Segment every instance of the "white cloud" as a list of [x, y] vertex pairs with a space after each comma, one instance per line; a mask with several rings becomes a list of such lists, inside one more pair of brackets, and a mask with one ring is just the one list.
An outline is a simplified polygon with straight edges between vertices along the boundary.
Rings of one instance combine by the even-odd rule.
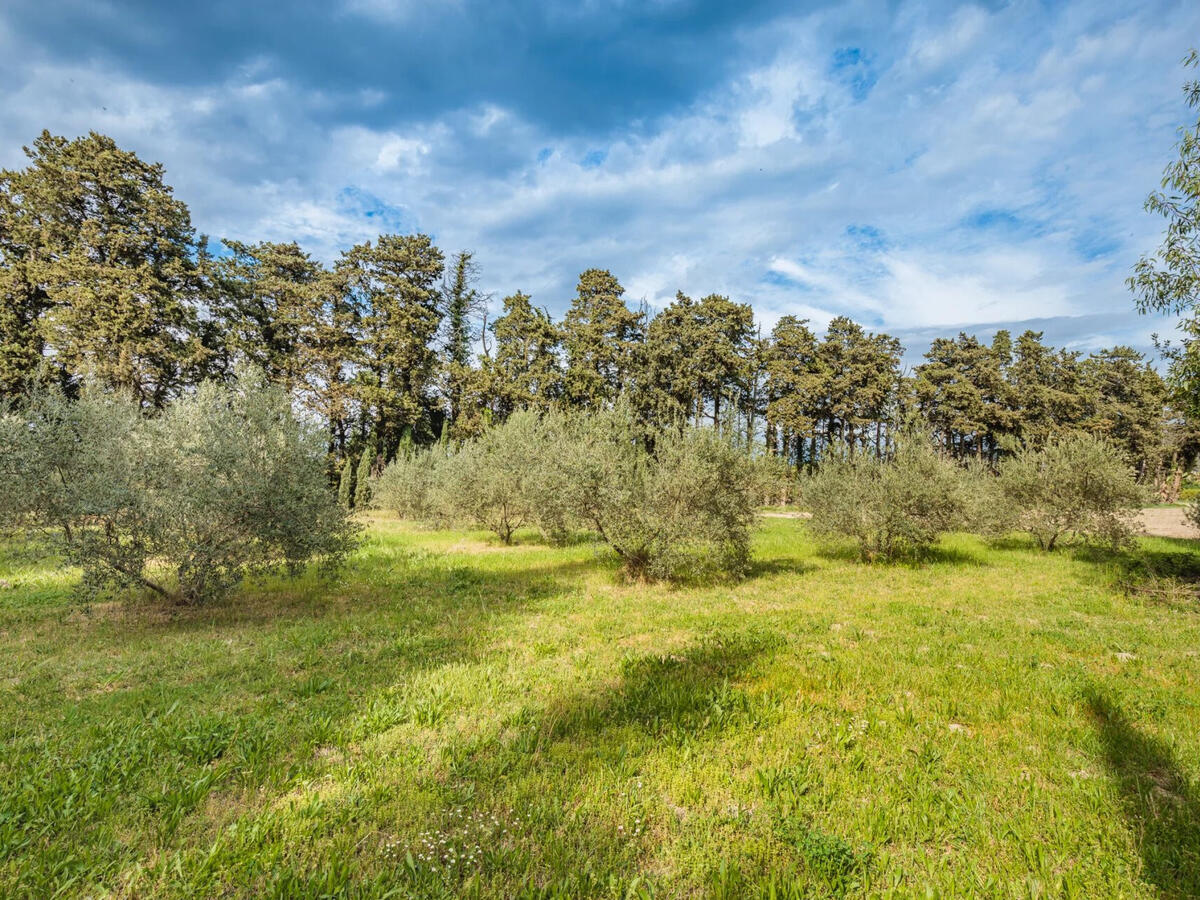
[[[502, 295], [520, 287], [560, 312], [582, 267], [612, 267], [633, 298], [664, 306], [679, 288], [695, 296], [715, 291], [753, 302], [767, 325], [788, 312], [822, 323], [837, 313], [856, 315], [875, 328], [923, 329], [1097, 313], [1129, 313], [1128, 334], [1143, 335], [1121, 281], [1131, 261], [1153, 244], [1158, 224], [1141, 213], [1141, 201], [1168, 157], [1182, 107], [1178, 99], [1180, 36], [1200, 22], [1200, 11], [1129, 8], [1125, 19], [1105, 17], [1101, 0], [1077, 0], [1060, 12], [1031, 19], [1032, 6], [960, 7], [941, 19], [914, 0], [885, 20], [869, 0], [772, 23], [736, 39], [754, 50], [750, 62], [696, 99], [660, 117], [601, 135], [553, 131], [498, 100], [445, 111], [422, 122], [384, 123], [354, 111], [383, 109], [388, 95], [373, 85], [345, 93], [299, 91], [262, 59], [198, 89], [154, 84], [92, 64], [33, 60], [19, 70], [0, 105], [0, 164], [20, 164], [19, 148], [45, 127], [66, 135], [101, 129], [150, 159], [161, 160], [202, 230], [243, 239], [298, 239], [327, 261], [380, 226], [338, 199], [351, 187], [398, 209], [450, 251], [465, 246], [478, 251], [486, 289]], [[874, 88], [855, 97], [832, 66], [833, 52], [853, 41], [863, 44]], [[395, 22], [418, 13], [409, 1], [359, 0], [350, 12]], [[1089, 262], [1076, 247], [1098, 236], [1120, 248], [1116, 254]], [[970, 215], [1003, 210], [1012, 224], [984, 230], [963, 225]], [[877, 228], [880, 244], [865, 247], [849, 228]], [[599, 148], [607, 154], [602, 165], [584, 169], [580, 161]], [[12, 48], [0, 17], [0, 55]], [[1098, 337], [1116, 338], [1121, 330], [1107, 325]]]

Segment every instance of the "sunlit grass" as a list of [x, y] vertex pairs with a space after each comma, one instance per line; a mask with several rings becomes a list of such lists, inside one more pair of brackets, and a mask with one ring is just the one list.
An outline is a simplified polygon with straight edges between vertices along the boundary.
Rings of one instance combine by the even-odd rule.
[[[688, 588], [621, 584], [612, 558], [588, 543], [551, 549], [528, 535], [508, 549], [481, 533], [424, 531], [377, 517], [364, 547], [336, 581], [264, 582], [216, 608], [180, 611], [145, 602], [77, 609], [70, 600], [71, 572], [7, 549], [0, 559], [0, 724], [0, 895], [7, 896], [539, 896], [1197, 896], [1200, 883], [1200, 610], [1185, 603], [1157, 604], [1122, 588], [1137, 560], [1037, 552], [1020, 543], [993, 549], [966, 535], [949, 538], [924, 563], [863, 567], [848, 553], [814, 547], [798, 519], [765, 519], [751, 577], [742, 583]], [[1141, 553], [1194, 570], [1189, 541], [1145, 541]]]

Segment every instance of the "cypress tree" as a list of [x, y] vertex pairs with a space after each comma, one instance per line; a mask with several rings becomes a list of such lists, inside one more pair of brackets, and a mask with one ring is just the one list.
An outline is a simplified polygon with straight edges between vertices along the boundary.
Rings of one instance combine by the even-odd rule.
[[347, 453], [341, 475], [338, 493], [338, 499], [342, 506], [348, 509], [353, 507], [353, 483], [354, 473], [352, 457]]
[[411, 429], [405, 428], [402, 433], [400, 439], [397, 449], [396, 457], [406, 459], [412, 457], [416, 449]]
[[370, 475], [375, 453], [373, 447], [368, 446], [363, 452], [358, 466], [354, 496], [354, 506], [359, 509], [364, 509], [369, 505], [371, 494]]
[[452, 258], [442, 290], [442, 309], [444, 333], [444, 365], [442, 375], [443, 390], [447, 399], [449, 417], [452, 422], [457, 422], [462, 411], [465, 393], [471, 376], [471, 342], [477, 337], [473, 320], [486, 300], [474, 287], [478, 272], [471, 251], [462, 250]]

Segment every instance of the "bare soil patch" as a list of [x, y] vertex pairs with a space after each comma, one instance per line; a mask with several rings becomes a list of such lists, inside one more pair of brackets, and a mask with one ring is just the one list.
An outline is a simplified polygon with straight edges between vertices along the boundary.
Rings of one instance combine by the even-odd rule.
[[1162, 537], [1200, 539], [1200, 530], [1188, 520], [1182, 507], [1144, 508], [1139, 515], [1137, 525], [1142, 532], [1149, 535]]

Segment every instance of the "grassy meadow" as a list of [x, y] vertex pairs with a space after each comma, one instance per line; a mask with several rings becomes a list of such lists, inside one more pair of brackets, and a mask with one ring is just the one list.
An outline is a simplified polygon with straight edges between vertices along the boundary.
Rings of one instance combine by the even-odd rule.
[[1148, 566], [1193, 575], [1200, 567], [1191, 541], [1143, 538], [1136, 554], [1039, 553], [1020, 541], [993, 548], [968, 535], [948, 538], [920, 565], [868, 566], [811, 540], [801, 519], [767, 518], [756, 538], [753, 574], [741, 583], [686, 587], [620, 583], [613, 559], [589, 544], [550, 548], [529, 535], [511, 549], [482, 533], [425, 531], [383, 516], [369, 520], [366, 542], [336, 580], [265, 581], [214, 607], [178, 610], [147, 600], [82, 609], [70, 598], [74, 574], [13, 544], [0, 558], [0, 897], [965, 897], [1200, 897], [1200, 608], [1182, 592], [1137, 590]]

